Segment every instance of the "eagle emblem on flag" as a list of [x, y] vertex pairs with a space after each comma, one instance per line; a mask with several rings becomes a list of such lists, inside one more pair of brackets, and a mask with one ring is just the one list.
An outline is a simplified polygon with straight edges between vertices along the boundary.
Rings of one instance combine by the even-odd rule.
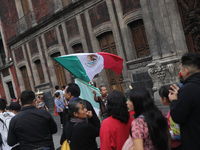
[[93, 55], [87, 55], [87, 62], [85, 64], [86, 66], [91, 67], [95, 66], [97, 64], [100, 57], [96, 56], [98, 55], [91, 54]]

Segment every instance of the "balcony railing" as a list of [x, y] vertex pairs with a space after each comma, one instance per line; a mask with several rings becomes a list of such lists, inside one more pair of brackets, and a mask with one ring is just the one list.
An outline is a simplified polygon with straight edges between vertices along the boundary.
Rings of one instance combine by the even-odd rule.
[[[29, 13], [28, 13], [21, 18], [16, 22], [15, 21], [14, 26], [16, 33], [17, 36], [24, 33], [25, 32], [29, 29], [37, 25], [36, 21], [35, 12], [33, 11], [29, 11]], [[61, 0], [55, 0], [55, 3], [54, 0], [47, 0], [48, 4], [49, 12], [50, 16], [54, 14], [54, 13], [58, 11], [63, 11], [61, 10], [66, 9], [73, 4], [74, 4], [81, 1], [87, 1], [85, 0], [70, 0], [64, 4]]]
[[36, 23], [35, 15], [34, 11], [30, 11], [29, 13], [25, 15], [17, 21], [14, 25], [14, 26], [16, 33], [17, 36], [23, 33], [37, 24]]

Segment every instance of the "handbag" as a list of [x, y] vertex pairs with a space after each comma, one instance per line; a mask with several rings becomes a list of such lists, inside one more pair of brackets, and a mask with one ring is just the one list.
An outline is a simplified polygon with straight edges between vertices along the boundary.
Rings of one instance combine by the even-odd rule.
[[61, 150], [70, 150], [70, 146], [67, 139], [63, 142], [63, 143], [61, 147]]
[[122, 148], [122, 150], [133, 150], [134, 149], [133, 145], [133, 141], [130, 135], [130, 133], [128, 138], [125, 142]]

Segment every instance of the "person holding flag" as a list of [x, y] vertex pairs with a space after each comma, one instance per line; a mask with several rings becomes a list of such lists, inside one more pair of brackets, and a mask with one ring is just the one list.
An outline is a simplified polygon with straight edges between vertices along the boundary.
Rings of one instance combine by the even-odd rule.
[[[65, 96], [65, 98], [68, 102], [68, 104], [75, 100], [80, 99], [82, 99], [78, 96], [80, 96], [80, 90], [79, 86], [75, 83], [69, 83], [65, 90], [64, 98]], [[96, 125], [94, 126], [100, 126], [100, 122], [97, 116], [93, 107], [89, 101], [85, 100], [83, 100], [86, 108], [87, 108], [88, 111], [92, 111], [92, 115], [93, 114], [91, 118], [87, 118], [86, 121], [88, 123], [92, 123]], [[68, 115], [66, 115], [68, 107], [69, 106], [66, 106], [63, 111], [63, 124], [65, 125], [67, 120], [69, 119], [65, 117]]]
[[93, 92], [94, 94], [94, 100], [99, 103], [100, 107], [100, 111], [99, 116], [101, 122], [106, 118], [107, 118], [106, 112], [106, 108], [107, 100], [108, 92], [106, 86], [102, 85], [99, 89], [100, 89], [101, 96], [98, 96], [97, 98], [95, 89]]

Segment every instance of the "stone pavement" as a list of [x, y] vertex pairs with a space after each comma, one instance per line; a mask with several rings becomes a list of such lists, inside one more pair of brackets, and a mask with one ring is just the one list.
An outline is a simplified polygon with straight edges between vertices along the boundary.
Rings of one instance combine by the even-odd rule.
[[58, 130], [56, 134], [53, 134], [53, 138], [55, 149], [59, 148], [60, 146], [60, 139], [62, 132], [60, 121], [60, 116], [54, 116], [54, 112], [50, 112], [54, 119], [57, 125], [57, 128]]

